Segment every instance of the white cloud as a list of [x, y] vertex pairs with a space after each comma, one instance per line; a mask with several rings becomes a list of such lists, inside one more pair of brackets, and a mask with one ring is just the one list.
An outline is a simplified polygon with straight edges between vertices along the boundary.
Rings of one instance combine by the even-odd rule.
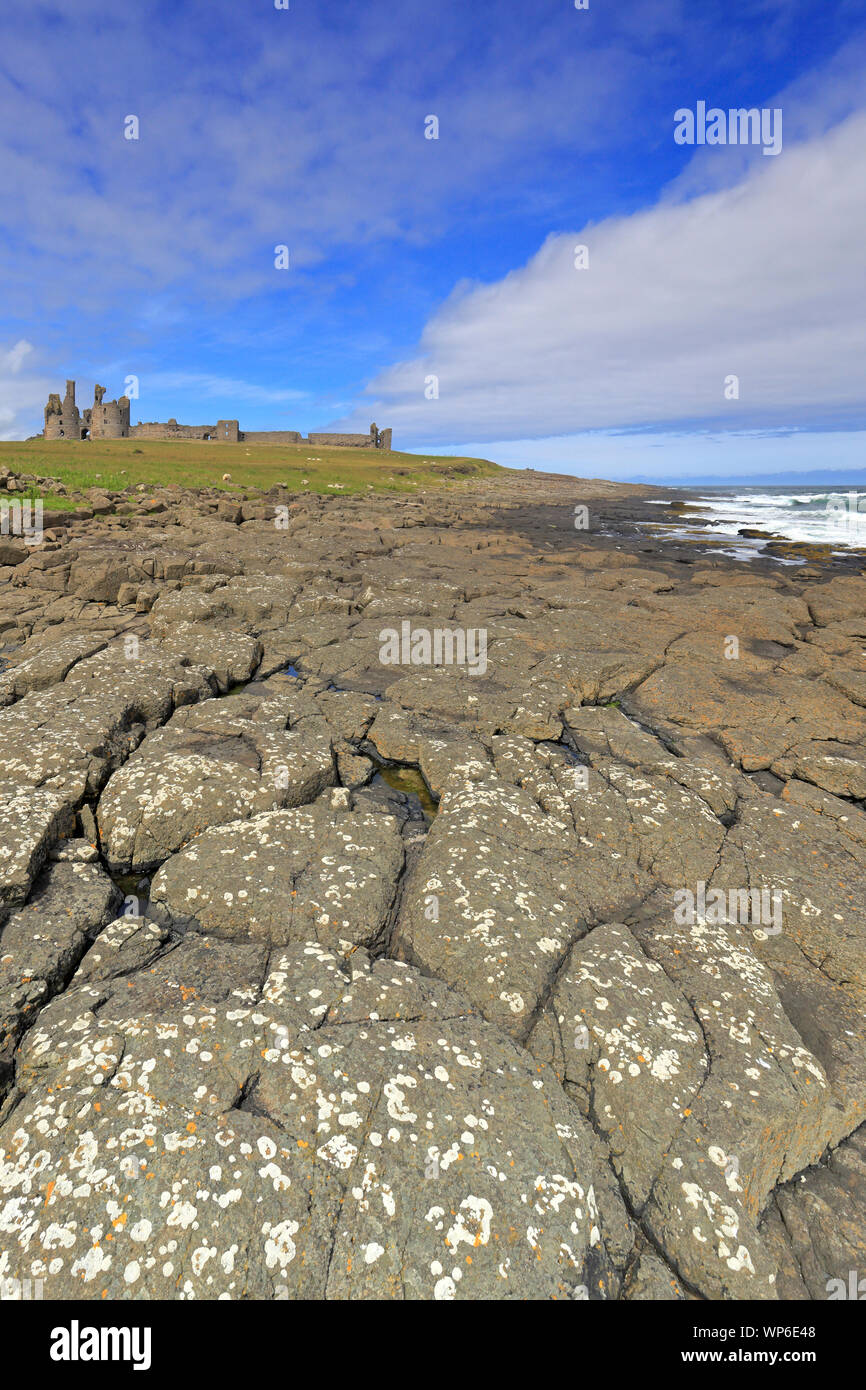
[[0, 357], [0, 372], [14, 375], [18, 373], [25, 360], [33, 351], [32, 345], [24, 339], [21, 339], [9, 350]]
[[[353, 422], [372, 415], [393, 426], [398, 442], [432, 445], [456, 439], [491, 440], [525, 439], [609, 427], [636, 427], [688, 422], [732, 429], [771, 426], [862, 425], [864, 409], [866, 267], [861, 246], [866, 218], [866, 184], [862, 154], [866, 139], [866, 113], [859, 112], [824, 134], [755, 165], [736, 186], [584, 227], [572, 234], [551, 236], [527, 264], [494, 284], [460, 286], [426, 326], [416, 356], [383, 372], [371, 383]], [[589, 246], [589, 269], [574, 269], [574, 246]], [[739, 400], [725, 400], [724, 383], [732, 373], [739, 378]], [[425, 399], [425, 378], [438, 376], [439, 399]]]
[[156, 393], [187, 392], [197, 396], [229, 401], [234, 400], [260, 404], [271, 404], [306, 400], [309, 393], [289, 388], [270, 388], [238, 379], [197, 372], [159, 372], [141, 376], [142, 388]]
[[[820, 137], [863, 107], [863, 71], [866, 64], [866, 37], [860, 36], [846, 43], [826, 62], [801, 74], [773, 97], [758, 104], [771, 108], [780, 108], [783, 112], [783, 140], [787, 147]], [[677, 201], [732, 185], [742, 180], [753, 163], [764, 162], [761, 146], [735, 145], [717, 146], [708, 158], [708, 150], [697, 150], [681, 172], [665, 189], [664, 201]], [[708, 105], [720, 104], [708, 92]]]
[[[198, 16], [156, 16], [138, 5], [107, 7], [80, 0], [57, 24], [47, 25], [38, 7], [19, 2], [17, 21], [4, 27], [0, 95], [0, 183], [15, 194], [4, 201], [3, 224], [16, 248], [14, 275], [0, 270], [0, 293], [8, 311], [21, 317], [116, 314], [126, 324], [130, 305], [168, 288], [189, 298], [199, 312], [277, 288], [273, 246], [287, 243], [297, 283], [335, 252], [358, 257], [367, 245], [394, 238], [428, 244], [457, 224], [481, 188], [488, 201], [509, 198], [542, 163], [555, 130], [558, 146], [585, 154], [611, 147], [638, 117], [644, 67], [639, 54], [599, 40], [564, 46], [558, 27], [498, 14], [496, 24], [480, 26], [471, 70], [484, 70], [484, 84], [466, 80], [460, 8], [432, 15], [425, 0], [404, 0], [399, 21], [378, 24], [360, 6], [337, 25], [323, 7], [293, 7], [291, 19], [270, 7], [211, 0]], [[443, 118], [440, 143], [423, 140], [423, 116], [434, 109]], [[122, 138], [126, 113], [140, 117], [140, 140]], [[200, 61], [205, 30], [220, 44], [209, 62]], [[221, 72], [219, 50], [234, 56]], [[567, 131], [560, 130], [565, 109], [572, 113]], [[26, 86], [12, 75], [27, 72]]]
[[0, 441], [19, 439], [33, 428], [33, 420], [41, 414], [49, 393], [58, 389], [57, 384], [51, 378], [34, 373], [22, 373], [22, 366], [35, 350], [28, 341], [21, 339], [5, 349], [0, 345]]

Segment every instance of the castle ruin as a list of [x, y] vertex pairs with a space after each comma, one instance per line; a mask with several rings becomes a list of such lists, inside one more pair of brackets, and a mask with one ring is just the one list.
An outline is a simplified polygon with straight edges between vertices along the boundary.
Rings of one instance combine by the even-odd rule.
[[349, 447], [391, 450], [392, 429], [379, 430], [374, 422], [368, 434], [311, 433], [306, 437], [296, 431], [240, 431], [238, 420], [219, 420], [214, 424], [195, 426], [179, 424], [173, 417], [166, 422], [130, 422], [130, 401], [125, 395], [114, 401], [105, 401], [105, 388], [96, 384], [93, 406], [81, 412], [76, 405], [74, 380], [67, 380], [64, 399], [52, 392], [45, 408], [43, 437], [47, 440], [71, 440], [140, 438], [170, 440], [188, 439], [215, 442], [265, 444], [307, 444], [314, 447]]

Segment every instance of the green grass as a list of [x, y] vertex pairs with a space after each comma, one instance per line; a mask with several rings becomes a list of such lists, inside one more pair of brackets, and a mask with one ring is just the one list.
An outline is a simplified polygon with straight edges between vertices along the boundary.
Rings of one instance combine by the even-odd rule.
[[[174, 484], [186, 487], [210, 487], [232, 491], [285, 485], [290, 491], [344, 494], [389, 491], [414, 492], [418, 489], [497, 475], [504, 471], [488, 460], [458, 458], [426, 459], [405, 453], [354, 449], [318, 448], [308, 445], [254, 445], [193, 441], [131, 440], [114, 441], [54, 441], [0, 442], [0, 462], [14, 471], [58, 479], [70, 490], [83, 491], [94, 486], [116, 492], [143, 483], [149, 488]], [[51, 495], [45, 499], [46, 508], [64, 508], [74, 504]], [[231, 473], [231, 481], [223, 482], [223, 473]]]
[[[52, 493], [47, 494], [35, 484], [28, 484], [23, 491], [17, 491], [14, 495], [15, 499], [35, 501], [42, 499], [45, 511], [54, 511], [75, 510], [78, 505], [74, 498], [66, 497]], [[12, 495], [3, 493], [5, 500], [10, 500]]]

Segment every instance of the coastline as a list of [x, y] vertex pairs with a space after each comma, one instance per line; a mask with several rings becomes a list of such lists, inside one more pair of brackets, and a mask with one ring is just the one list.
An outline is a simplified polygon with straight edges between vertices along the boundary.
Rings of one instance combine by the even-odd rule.
[[[863, 555], [827, 556], [808, 546], [736, 561], [702, 536], [658, 539], [658, 488], [534, 473], [504, 473], [413, 493], [331, 494], [161, 487], [117, 496], [89, 489], [84, 507], [48, 514], [41, 545], [0, 541], [0, 797], [0, 1190], [21, 1205], [0, 1246], [12, 1277], [44, 1279], [47, 1298], [89, 1296], [105, 1297], [386, 1298], [405, 1288], [416, 1298], [825, 1299], [826, 1268], [857, 1268], [866, 1193], [845, 1176], [866, 1154], [866, 582]], [[34, 1275], [32, 1249], [50, 1230], [60, 1252]], [[201, 1236], [159, 1256], [184, 1222]], [[104, 1242], [107, 1202], [126, 1214]]]

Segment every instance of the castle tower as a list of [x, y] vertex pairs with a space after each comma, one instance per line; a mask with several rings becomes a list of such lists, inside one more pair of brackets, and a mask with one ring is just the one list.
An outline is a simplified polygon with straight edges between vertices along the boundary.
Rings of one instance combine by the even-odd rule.
[[65, 396], [61, 408], [61, 429], [62, 437], [67, 440], [81, 440], [81, 423], [80, 414], [75, 401], [75, 382], [67, 379]]
[[130, 403], [126, 396], [122, 396], [116, 401], [104, 401], [105, 388], [97, 384], [94, 393], [94, 404], [91, 411], [91, 439], [102, 438], [112, 439], [129, 437]]
[[62, 407], [60, 395], [52, 392], [49, 396], [44, 413], [44, 429], [43, 433], [45, 439], [58, 439], [62, 437]]

